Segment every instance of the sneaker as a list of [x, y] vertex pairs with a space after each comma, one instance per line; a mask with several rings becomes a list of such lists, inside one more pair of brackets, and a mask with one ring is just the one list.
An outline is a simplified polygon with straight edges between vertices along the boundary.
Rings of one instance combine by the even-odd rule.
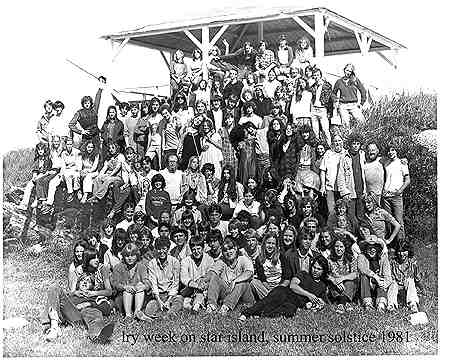
[[110, 323], [103, 327], [99, 334], [96, 338], [95, 341], [101, 343], [105, 343], [109, 341], [112, 335], [114, 328], [115, 324], [114, 322], [110, 322]]
[[339, 314], [343, 314], [345, 313], [345, 309], [343, 304], [339, 304], [336, 309], [336, 313]]
[[36, 198], [31, 205], [30, 207], [33, 208], [37, 208], [38, 202], [38, 201]]
[[194, 313], [198, 313], [201, 307], [201, 304], [199, 303], [195, 303], [192, 308], [192, 310]]
[[83, 197], [83, 192], [80, 190], [78, 190], [77, 193], [77, 197], [80, 202]]
[[61, 330], [59, 326], [55, 326], [57, 327], [51, 327], [45, 331], [45, 340], [49, 342], [53, 341], [61, 335]]
[[222, 305], [219, 311], [219, 313], [221, 316], [225, 316], [230, 310], [230, 308], [228, 306], [224, 305]]
[[208, 304], [206, 310], [207, 313], [211, 314], [215, 312], [216, 311], [216, 307], [214, 305], [210, 304]]
[[190, 310], [192, 309], [192, 298], [188, 297], [185, 297], [183, 301], [183, 308], [189, 311]]
[[153, 316], [153, 317], [147, 315], [141, 310], [135, 312], [135, 318], [141, 321], [152, 322], [155, 318], [156, 320], [157, 316]]
[[238, 319], [239, 321], [244, 322], [247, 320], [247, 317], [244, 315], [242, 313]]
[[372, 301], [370, 298], [365, 298], [367, 299], [363, 299], [363, 306], [366, 311], [371, 310], [375, 309], [374, 308]]
[[389, 304], [387, 307], [387, 311], [390, 312], [391, 312], [395, 311], [395, 307], [394, 304]]
[[345, 304], [345, 311], [348, 312], [352, 312], [354, 309], [353, 305], [351, 304], [353, 303], [349, 303], [349, 302]]
[[420, 311], [418, 311], [418, 307], [417, 303], [412, 303], [409, 307], [409, 309], [413, 312], [411, 313], [416, 313]]
[[379, 303], [377, 307], [377, 311], [381, 313], [384, 313], [386, 310], [386, 305], [383, 303]]

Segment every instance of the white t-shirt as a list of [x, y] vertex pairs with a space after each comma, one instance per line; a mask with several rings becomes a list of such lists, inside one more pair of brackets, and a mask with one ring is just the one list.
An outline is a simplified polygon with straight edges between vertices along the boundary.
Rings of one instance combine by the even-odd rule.
[[337, 191], [337, 186], [336, 182], [338, 169], [341, 158], [345, 153], [342, 150], [341, 153], [337, 153], [334, 151], [329, 149], [325, 153], [323, 157], [322, 161], [320, 165], [320, 170], [326, 172], [325, 182], [326, 182], [325, 186], [327, 190]]
[[215, 127], [216, 131], [224, 126], [222, 125], [223, 121], [223, 113], [222, 109], [218, 109], [220, 110], [212, 110], [212, 112], [214, 119]]
[[262, 124], [262, 118], [255, 114], [250, 115], [252, 116], [242, 116], [239, 121], [239, 125], [242, 125], [248, 122], [250, 122], [254, 124], [257, 129], [260, 129]]
[[217, 226], [213, 227], [211, 227], [211, 230], [216, 229], [218, 229], [221, 233], [223, 238], [225, 238], [228, 234], [228, 221], [223, 221], [221, 220]]
[[397, 158], [385, 166], [386, 175], [386, 179], [384, 187], [384, 193], [391, 192], [399, 189], [403, 185], [404, 181], [404, 176], [409, 175], [408, 163], [406, 159], [401, 159]]
[[[129, 221], [125, 219], [124, 219], [116, 225], [116, 229], [120, 229], [119, 228], [124, 230], [127, 231], [129, 227], [130, 226], [134, 223], [133, 220]], [[145, 204], [144, 207], [145, 209]]]
[[299, 102], [296, 101], [295, 95], [293, 96], [290, 111], [294, 120], [297, 118], [310, 118], [311, 116], [311, 111], [312, 93], [304, 90], [302, 93], [302, 96]]
[[173, 174], [166, 168], [159, 173], [165, 178], [166, 184], [165, 190], [169, 193], [170, 199], [172, 204], [179, 204], [181, 201], [181, 188], [182, 178], [183, 172], [180, 170], [176, 170]]
[[215, 262], [210, 269], [218, 275], [226, 284], [230, 285], [233, 280], [246, 271], [254, 272], [254, 268], [251, 260], [244, 256], [238, 256], [237, 261], [234, 267], [230, 267], [221, 259]]
[[50, 120], [47, 129], [48, 134], [51, 136], [56, 135], [62, 137], [69, 137], [70, 133], [69, 128], [69, 123], [66, 118], [62, 115], [60, 116], [54, 115]]
[[259, 212], [260, 204], [261, 203], [257, 201], [253, 201], [251, 205], [248, 207], [245, 205], [243, 201], [240, 201], [237, 205], [234, 211], [233, 216], [233, 217], [237, 217], [238, 213], [243, 210], [247, 211], [248, 212], [253, 216], [258, 216]]
[[384, 181], [384, 169], [379, 158], [371, 162], [366, 162], [364, 165], [364, 173], [366, 185], [367, 193], [372, 192], [377, 195], [381, 195], [383, 189]]

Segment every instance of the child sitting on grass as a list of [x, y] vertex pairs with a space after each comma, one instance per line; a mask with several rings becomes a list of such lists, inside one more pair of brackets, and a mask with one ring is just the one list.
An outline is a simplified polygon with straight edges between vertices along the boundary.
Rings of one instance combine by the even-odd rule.
[[398, 307], [398, 298], [406, 303], [409, 309], [414, 313], [418, 312], [419, 299], [417, 293], [417, 289], [422, 289], [417, 262], [412, 256], [411, 245], [410, 247], [409, 241], [398, 245], [395, 251], [395, 258], [392, 259], [390, 263], [391, 264], [392, 282], [388, 290], [388, 311], [392, 311]]
[[133, 302], [134, 304], [134, 317], [140, 319], [142, 315], [142, 309], [145, 299], [145, 292], [150, 289], [150, 282], [146, 266], [139, 261], [141, 257], [138, 247], [133, 243], [129, 243], [122, 249], [122, 261], [113, 268], [111, 279], [112, 286], [118, 293], [115, 300], [117, 307], [125, 312], [125, 319], [129, 320], [133, 318]]

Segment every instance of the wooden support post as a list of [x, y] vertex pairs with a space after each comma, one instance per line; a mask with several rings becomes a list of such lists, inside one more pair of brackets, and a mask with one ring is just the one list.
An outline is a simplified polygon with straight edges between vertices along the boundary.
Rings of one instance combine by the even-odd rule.
[[258, 34], [257, 32], [258, 40], [257, 38], [258, 42], [259, 43], [262, 39], [263, 41], [264, 35], [264, 28], [263, 24], [264, 24], [263, 22], [259, 22], [258, 25]]
[[324, 45], [325, 37], [324, 39], [325, 32], [324, 19], [324, 15], [321, 13], [315, 13], [314, 16], [314, 22], [315, 30], [314, 34], [315, 42], [315, 55], [316, 61], [320, 66], [324, 56]]
[[208, 80], [208, 68], [207, 66], [209, 62], [209, 50], [210, 46], [209, 31], [209, 27], [203, 27], [202, 30], [202, 41], [200, 49], [201, 49], [202, 53], [203, 65], [202, 64], [203, 74], [203, 78], [204, 80]]
[[392, 59], [388, 57], [380, 51], [378, 51], [375, 53], [379, 56], [390, 65], [395, 69], [397, 69], [397, 65], [395, 57], [395, 55]]
[[213, 38], [210, 43], [210, 48], [213, 47], [220, 38], [228, 28], [230, 26], [228, 25], [223, 25], [219, 31], [216, 34]]
[[170, 71], [170, 63], [167, 58], [163, 51], [160, 50], [160, 53], [169, 71]]
[[130, 39], [129, 37], [127, 38], [126, 38], [122, 41], [117, 50], [113, 56], [112, 61], [114, 63], [116, 59], [119, 55]]
[[202, 48], [202, 45], [198, 39], [188, 30], [184, 30], [184, 32], [186, 35], [194, 44], [196, 46], [200, 49]]
[[239, 35], [234, 42], [234, 43], [231, 49], [230, 48], [230, 52], [234, 52], [236, 50], [237, 46], [241, 40], [245, 33], [248, 28], [249, 24], [245, 24], [242, 29]]
[[298, 16], [293, 16], [292, 19], [303, 29], [309, 34], [314, 37], [315, 37], [315, 33], [313, 29], [308, 25]]

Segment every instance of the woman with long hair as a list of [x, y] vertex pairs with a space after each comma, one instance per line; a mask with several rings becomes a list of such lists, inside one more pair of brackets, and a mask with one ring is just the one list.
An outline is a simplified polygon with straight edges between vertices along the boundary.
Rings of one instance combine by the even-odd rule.
[[306, 36], [302, 36], [297, 42], [297, 46], [294, 52], [294, 59], [290, 67], [295, 67], [299, 69], [304, 72], [306, 67], [312, 63], [313, 57], [313, 50], [310, 44], [309, 40]]
[[267, 317], [293, 317], [298, 308], [310, 308], [316, 311], [322, 309], [327, 298], [326, 296], [327, 288], [326, 282], [328, 277], [329, 271], [328, 261], [322, 255], [317, 255], [311, 261], [309, 267], [309, 272], [298, 270], [290, 280], [286, 280], [289, 286], [280, 286], [276, 287], [264, 298], [251, 307], [244, 310], [239, 319], [244, 322], [248, 317], [258, 316]]
[[292, 123], [288, 123], [285, 128], [281, 138], [280, 143], [278, 148], [280, 160], [279, 161], [279, 175], [282, 180], [286, 177], [295, 178], [297, 171], [297, 161], [298, 145], [294, 131], [294, 127]]
[[199, 158], [200, 166], [202, 166], [207, 163], [212, 163], [215, 168], [215, 176], [220, 178], [222, 167], [223, 161], [222, 146], [221, 137], [215, 130], [212, 123], [210, 119], [206, 119], [202, 121], [201, 129], [201, 139], [200, 137], [202, 151]]
[[258, 256], [255, 262], [255, 272], [257, 277], [252, 280], [250, 284], [253, 292], [254, 292], [259, 300], [266, 297], [269, 292], [280, 284], [282, 271], [281, 266], [282, 262], [281, 260], [282, 256], [279, 249], [279, 241], [277, 236], [273, 232], [269, 232], [264, 235]]
[[337, 303], [336, 312], [340, 314], [353, 311], [352, 301], [355, 295], [357, 287], [358, 272], [357, 267], [357, 262], [352, 250], [352, 245], [344, 236], [336, 235], [332, 243], [330, 249], [330, 255], [329, 259], [330, 271], [329, 279], [332, 285], [330, 289], [331, 297], [332, 301]]
[[70, 292], [74, 292], [76, 289], [77, 282], [79, 278], [83, 272], [82, 267], [82, 263], [84, 251], [88, 248], [87, 244], [84, 240], [80, 240], [75, 243], [73, 247], [73, 260], [69, 267], [68, 274], [68, 288]]
[[290, 106], [289, 112], [292, 117], [293, 124], [297, 127], [304, 125], [311, 125], [311, 115], [312, 97], [312, 93], [307, 89], [308, 85], [305, 78], [298, 78], [296, 84], [295, 94], [292, 99]]
[[236, 181], [235, 174], [233, 168], [229, 166], [224, 166], [218, 186], [217, 191], [217, 200], [222, 210], [223, 217], [226, 221], [231, 218], [236, 207], [243, 197], [243, 185]]
[[36, 145], [32, 173], [32, 179], [27, 183], [21, 203], [19, 207], [22, 210], [27, 210], [34, 189], [35, 190], [36, 200], [32, 205], [32, 207], [37, 206], [37, 200], [45, 200], [47, 197], [49, 181], [57, 175], [57, 171], [53, 169], [52, 158], [51, 160], [48, 144], [41, 142]]
[[96, 249], [85, 248], [83, 255], [82, 266], [83, 274], [89, 278], [89, 287], [86, 289], [81, 289], [79, 281], [77, 288], [74, 292], [68, 292], [58, 286], [51, 287], [47, 292], [47, 298], [44, 311], [42, 315], [42, 324], [51, 326], [45, 330], [45, 340], [52, 341], [59, 337], [62, 332], [59, 325], [68, 322], [72, 324], [81, 323], [87, 326], [88, 335], [91, 340], [103, 343], [107, 342], [110, 338], [113, 332], [114, 326], [114, 322], [106, 324], [103, 317], [109, 315], [112, 307], [101, 307], [102, 303], [108, 303], [107, 297], [112, 296], [112, 290], [109, 277], [109, 272], [100, 264]]
[[[364, 123], [365, 119], [361, 109], [367, 98], [367, 92], [362, 83], [357, 77], [355, 73], [355, 66], [349, 62], [344, 68], [344, 76], [336, 81], [333, 91], [336, 100], [335, 107], [337, 107], [341, 120], [342, 125], [346, 128], [350, 128], [350, 120], [353, 119], [359, 124]], [[358, 103], [358, 93], [361, 100]]]
[[284, 130], [284, 125], [281, 119], [277, 117], [275, 117], [270, 120], [269, 127], [267, 134], [267, 141], [269, 145], [269, 153], [271, 164], [271, 168], [275, 170], [278, 178], [279, 179], [280, 157], [280, 152], [281, 142], [283, 138]]
[[117, 144], [118, 143], [110, 142], [107, 147], [109, 155], [98, 175], [93, 182], [93, 188], [92, 197], [88, 200], [95, 201], [103, 199], [111, 185], [113, 185], [113, 193], [115, 203], [119, 199], [120, 191], [120, 187], [125, 184], [122, 175], [122, 167], [125, 162], [125, 158], [123, 154], [119, 152], [119, 148]]
[[299, 128], [297, 135], [297, 142], [299, 151], [297, 159], [297, 171], [295, 179], [299, 193], [306, 194], [311, 197], [314, 197], [315, 193], [320, 191], [320, 176], [315, 172], [312, 169], [315, 163], [315, 156], [316, 154], [315, 149], [317, 142], [317, 140], [310, 126], [304, 125]]
[[174, 54], [173, 59], [170, 65], [170, 80], [172, 95], [177, 93], [180, 88], [183, 81], [188, 80], [189, 70], [184, 58], [184, 52], [179, 49]]
[[126, 145], [124, 131], [124, 124], [118, 119], [117, 114], [117, 110], [115, 106], [112, 105], [107, 108], [107, 115], [106, 119], [101, 128], [100, 132], [102, 143], [102, 156], [104, 160], [107, 156], [108, 148], [108, 143], [115, 142], [119, 147], [119, 152], [123, 153]]
[[200, 130], [202, 122], [206, 119], [206, 109], [205, 104], [200, 100], [196, 105], [196, 111], [194, 117], [190, 121], [188, 126], [181, 130], [181, 135], [180, 146], [177, 151], [180, 160], [179, 165], [179, 169], [186, 170], [188, 166], [189, 160], [193, 155], [199, 157], [202, 151], [201, 138], [201, 134]]
[[80, 157], [81, 164], [80, 179], [82, 183], [82, 197], [79, 203], [85, 203], [93, 190], [93, 182], [98, 173], [99, 159], [100, 157], [98, 152], [93, 141], [89, 140], [84, 143], [84, 145], [81, 150]]
[[189, 160], [188, 166], [186, 170], [182, 175], [181, 190], [181, 194], [183, 195], [188, 192], [194, 192], [196, 201], [200, 204], [204, 204], [207, 198], [207, 194], [206, 181], [204, 176], [200, 170], [200, 162], [199, 157], [193, 155]]
[[235, 120], [232, 112], [225, 112], [223, 119], [222, 127], [217, 130], [217, 133], [221, 136], [222, 150], [223, 162], [223, 166], [227, 165], [232, 167], [235, 173], [238, 167], [238, 163], [235, 150], [230, 140], [230, 134], [235, 126]]

